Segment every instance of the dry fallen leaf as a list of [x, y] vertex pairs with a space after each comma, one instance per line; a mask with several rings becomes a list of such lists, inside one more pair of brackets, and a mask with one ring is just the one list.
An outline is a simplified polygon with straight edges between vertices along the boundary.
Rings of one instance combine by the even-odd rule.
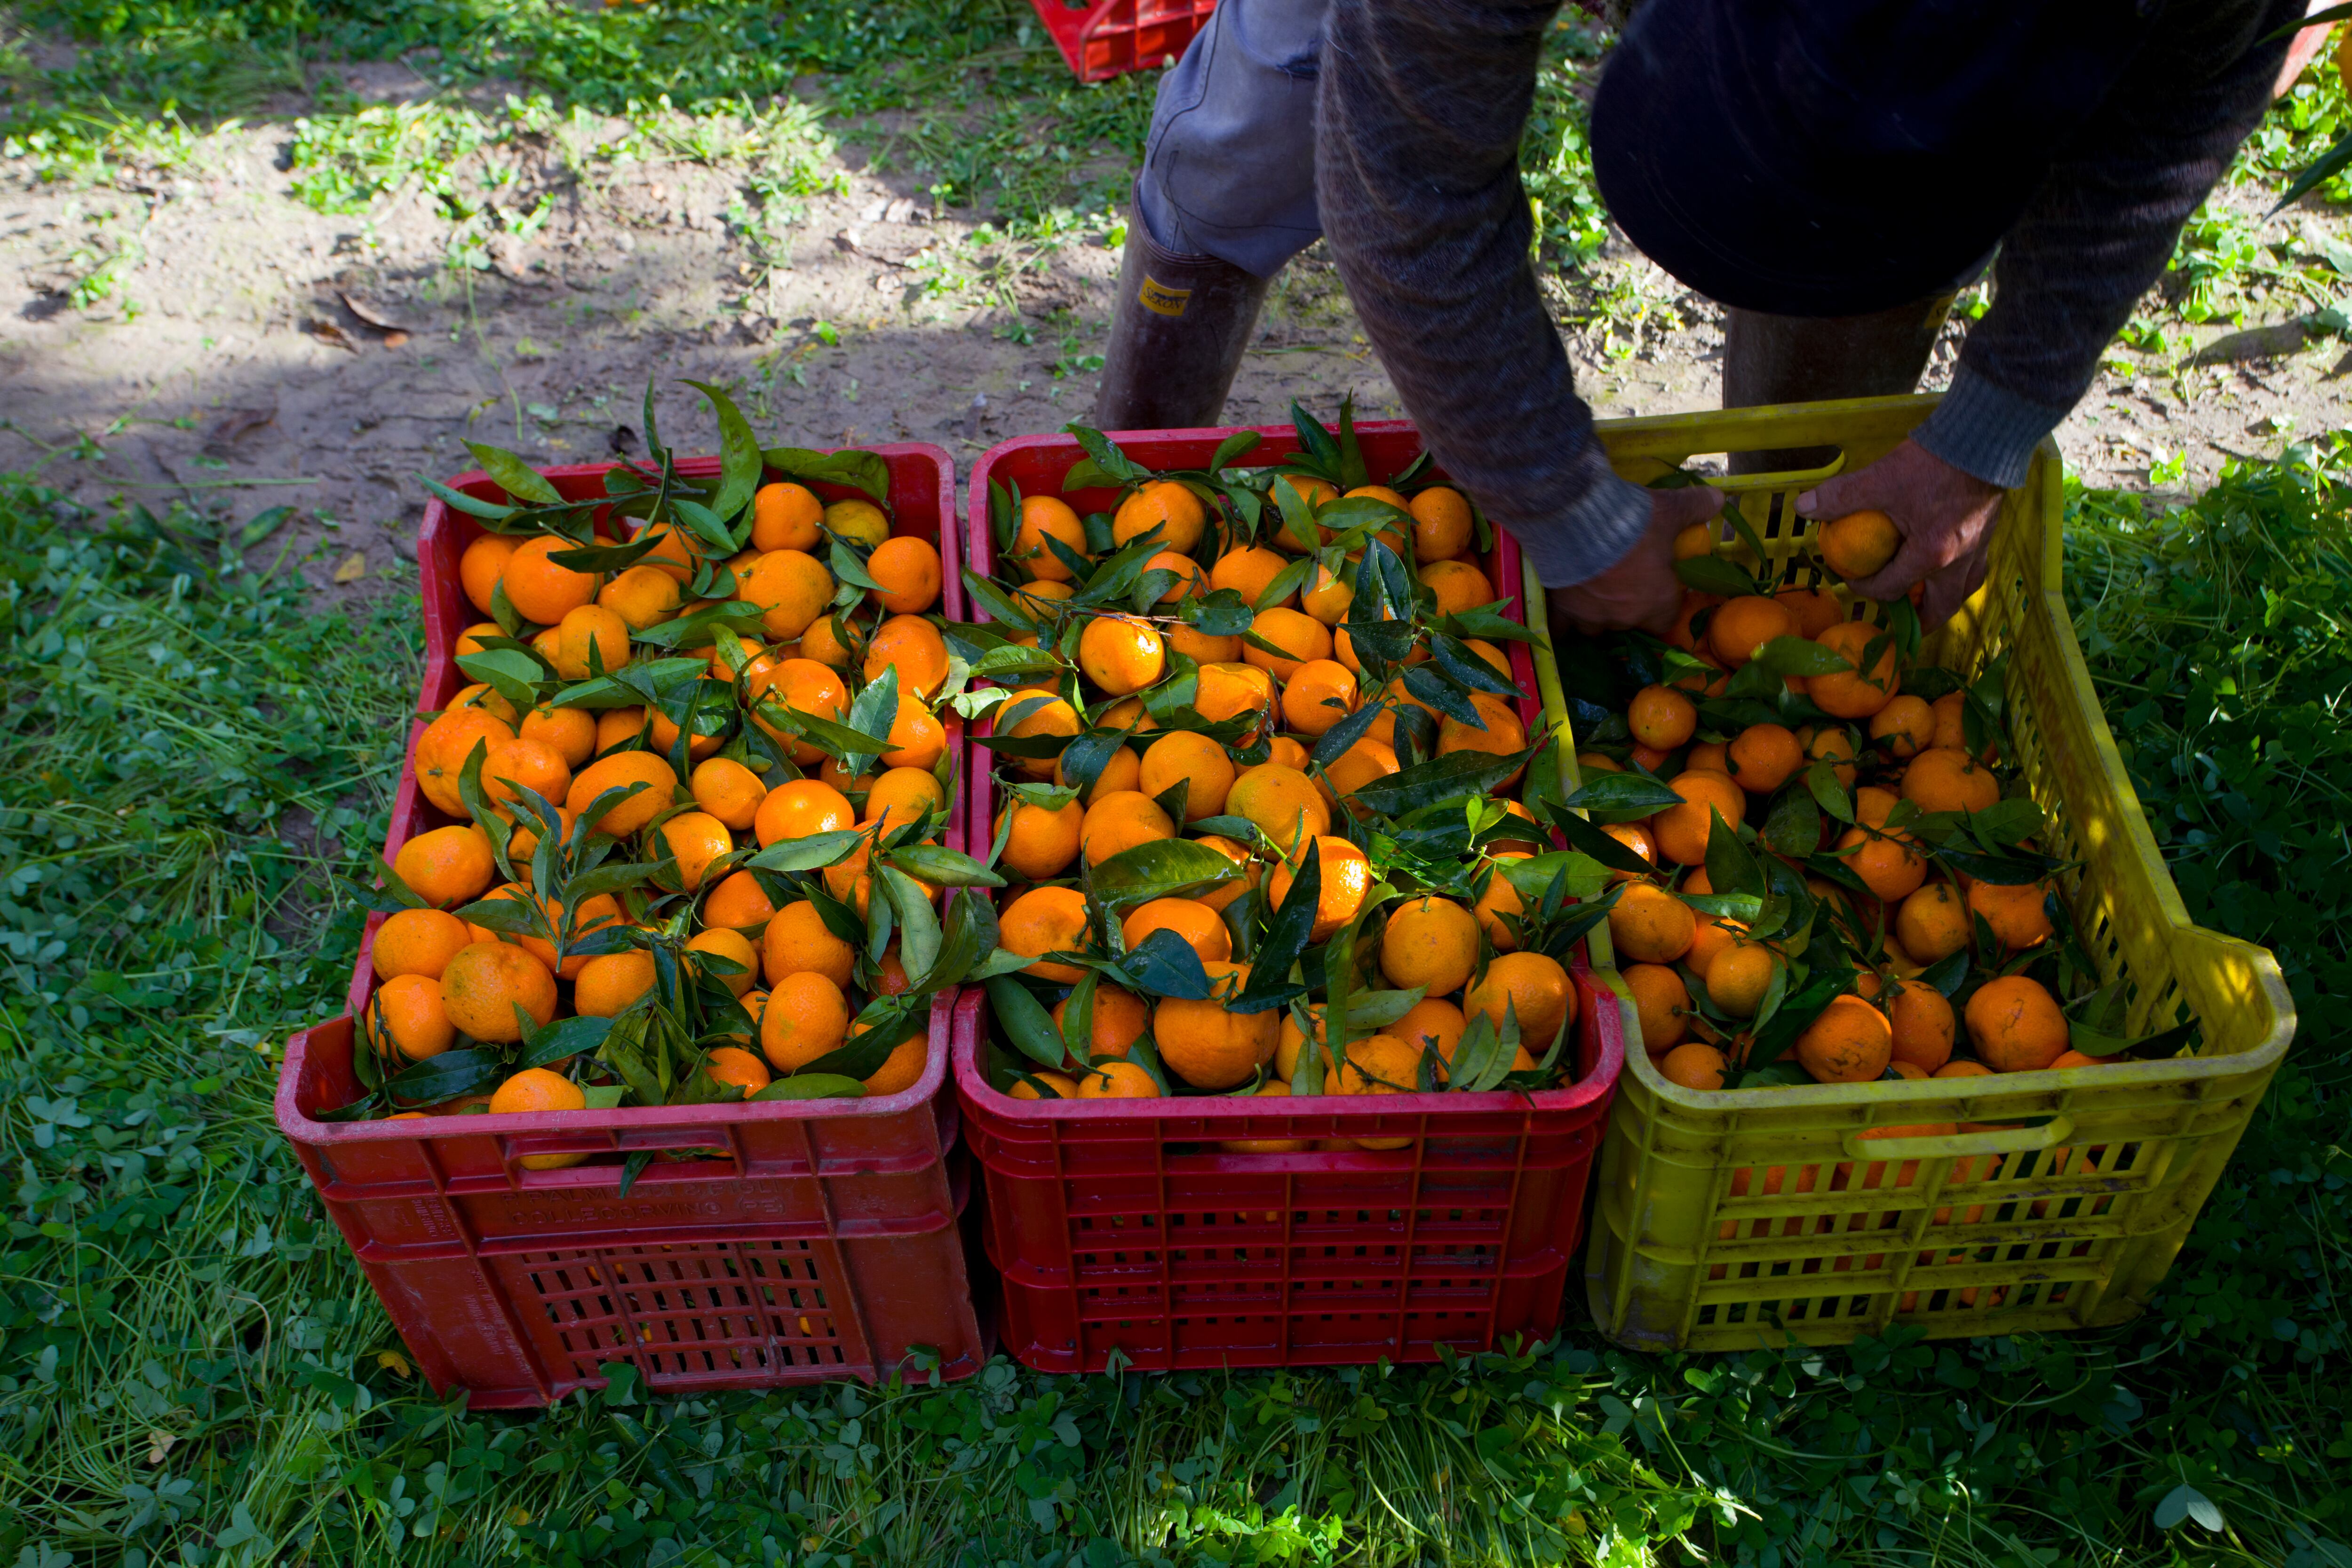
[[347, 584], [357, 580], [364, 575], [367, 569], [366, 559], [362, 553], [354, 551], [344, 559], [338, 566], [333, 574], [333, 580], [339, 584]]
[[336, 324], [321, 319], [313, 319], [305, 323], [305, 329], [323, 342], [341, 348], [356, 354], [359, 350], [356, 343]]
[[341, 292], [338, 296], [345, 306], [361, 322], [384, 334], [406, 334], [410, 329], [392, 320], [372, 307], [364, 300], [347, 292]]
[[413, 1375], [413, 1368], [407, 1359], [399, 1352], [387, 1350], [378, 1354], [376, 1358], [379, 1367], [393, 1372], [395, 1375], [405, 1378]]
[[161, 1465], [178, 1440], [174, 1435], [161, 1431], [154, 1431], [150, 1433], [150, 1446], [146, 1460], [150, 1466]]

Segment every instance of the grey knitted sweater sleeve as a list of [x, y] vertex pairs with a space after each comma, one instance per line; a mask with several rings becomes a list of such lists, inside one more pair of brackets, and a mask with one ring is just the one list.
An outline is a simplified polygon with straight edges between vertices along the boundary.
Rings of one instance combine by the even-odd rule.
[[1613, 476], [1593, 435], [1591, 413], [1576, 392], [1568, 359], [1538, 295], [1530, 260], [1531, 223], [1517, 162], [1543, 37], [1557, 5], [1501, 5], [1481, 0], [1336, 0], [1329, 17], [1318, 102], [1317, 194], [1326, 235], [1358, 314], [1431, 452], [1522, 545], [1547, 586], [1577, 583], [1607, 569], [1633, 546], [1650, 517], [1647, 492]]
[[2227, 170], [2238, 145], [2262, 120], [2288, 40], [2259, 41], [2303, 15], [2302, 0], [2275, 0], [2263, 6], [2173, 5], [2152, 40], [2058, 158], [2033, 199], [2005, 236], [1994, 271], [1994, 303], [1968, 336], [1949, 393], [1916, 435], [1920, 446], [1967, 473], [2005, 487], [2022, 483], [2033, 448], [2063, 421], [2095, 380], [2104, 350], [2168, 264], [2182, 226]]

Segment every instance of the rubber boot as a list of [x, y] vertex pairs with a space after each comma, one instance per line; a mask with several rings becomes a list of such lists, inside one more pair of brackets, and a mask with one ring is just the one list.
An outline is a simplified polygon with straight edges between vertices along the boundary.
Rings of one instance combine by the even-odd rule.
[[[1722, 407], [1730, 408], [1909, 393], [1916, 388], [1957, 295], [1948, 291], [1892, 309], [1854, 317], [1801, 319], [1727, 308], [1722, 376]], [[1835, 448], [1819, 447], [1731, 454], [1729, 467], [1736, 474], [1816, 469], [1835, 458]]]
[[1217, 424], [1271, 281], [1216, 257], [1171, 252], [1153, 240], [1139, 211], [1131, 208], [1104, 371], [1093, 413], [1094, 427], [1107, 431], [1200, 428]]

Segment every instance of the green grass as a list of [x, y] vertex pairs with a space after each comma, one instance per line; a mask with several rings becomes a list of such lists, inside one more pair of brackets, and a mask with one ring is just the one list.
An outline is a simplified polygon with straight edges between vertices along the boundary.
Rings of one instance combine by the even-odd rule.
[[[2343, 738], [2333, 716], [2352, 680], [2346, 598], [2352, 501], [2335, 438], [2284, 465], [2236, 468], [2191, 509], [2155, 518], [2112, 492], [2073, 497], [2069, 574], [2094, 667], [2192, 911], [2277, 948], [2303, 1010], [2303, 1037], [2149, 1315], [2107, 1333], [1925, 1344], [1900, 1332], [1844, 1352], [1696, 1357], [1627, 1355], [1575, 1325], [1555, 1345], [1425, 1369], [1054, 1379], [1000, 1362], [966, 1385], [650, 1401], [630, 1381], [544, 1414], [471, 1415], [431, 1398], [269, 1119], [274, 1046], [290, 1028], [339, 1009], [358, 925], [333, 877], [362, 877], [379, 835], [415, 666], [414, 596], [396, 592], [360, 621], [316, 614], [267, 539], [237, 559], [220, 519], [87, 518], [20, 477], [0, 490], [0, 1152], [16, 1181], [0, 1273], [0, 1561], [32, 1564], [372, 1563], [955, 1564], [1722, 1563], [2060, 1568], [2219, 1562], [2346, 1568], [2352, 1410], [2343, 1378], [2352, 1170], [2339, 1145], [2347, 1068]], [[2186, 1487], [2220, 1511], [2221, 1533], [2179, 1514]]]

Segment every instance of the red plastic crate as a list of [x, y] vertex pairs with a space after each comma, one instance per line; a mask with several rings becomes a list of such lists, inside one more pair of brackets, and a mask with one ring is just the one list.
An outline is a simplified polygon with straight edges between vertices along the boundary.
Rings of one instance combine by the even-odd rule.
[[1099, 81], [1139, 69], [1162, 67], [1178, 58], [1207, 21], [1216, 0], [1032, 0], [1033, 6], [1067, 64], [1082, 81]]
[[[1114, 1351], [1145, 1370], [1421, 1361], [1495, 1349], [1507, 1335], [1541, 1339], [1559, 1327], [1570, 1260], [1581, 1238], [1588, 1180], [1624, 1054], [1624, 1029], [1617, 1000], [1578, 960], [1575, 1082], [1552, 1092], [1130, 1101], [1015, 1101], [985, 1082], [986, 993], [973, 988], [958, 1003], [953, 1031], [954, 1071], [971, 1152], [984, 1175], [984, 1243], [1002, 1281], [1001, 1337], [1007, 1352], [1039, 1371], [1100, 1372]], [[1224, 1139], [1412, 1137], [1404, 1150], [1235, 1155], [1217, 1149]]]
[[[1543, 1335], [1558, 1326], [1570, 1258], [1581, 1238], [1586, 1183], [1623, 1061], [1624, 1025], [1612, 992], [1593, 981], [1580, 956], [1570, 966], [1580, 999], [1575, 1082], [1550, 1092], [1319, 1098], [1309, 1113], [1295, 1100], [1013, 1101], [984, 1081], [985, 996], [968, 994], [956, 1012], [956, 1085], [984, 1183], [984, 1237], [1004, 1287], [1001, 1334], [1008, 1353], [1042, 1371], [1100, 1371], [1114, 1347], [1140, 1367], [1276, 1365], [1434, 1359], [1438, 1348], [1486, 1350], [1508, 1334]], [[966, 553], [982, 577], [992, 570], [989, 481], [1012, 479], [1025, 494], [1055, 494], [1083, 450], [1066, 434], [1018, 437], [985, 453], [969, 480]], [[1232, 429], [1117, 433], [1119, 448], [1152, 468], [1202, 467]], [[1414, 1136], [1412, 1149], [1234, 1155], [1209, 1147], [1220, 1138]], [[1376, 484], [1402, 470], [1423, 448], [1410, 421], [1359, 424], [1360, 447]], [[974, 745], [966, 770], [971, 815], [965, 841], [980, 853], [992, 842], [994, 809], [986, 750]], [[1517, 543], [1501, 531], [1483, 564], [1498, 594], [1517, 599], [1524, 588]], [[1530, 650], [1507, 644], [1528, 733], [1544, 727]], [[1234, 466], [1279, 465], [1297, 450], [1289, 426], [1257, 426], [1263, 442]], [[1105, 486], [1065, 496], [1081, 512], [1107, 509], [1117, 492]]]
[[[940, 550], [942, 562], [941, 610], [950, 622], [965, 619], [955, 516], [953, 462], [945, 449], [930, 444], [908, 443], [868, 448], [884, 458], [889, 473], [888, 505], [894, 533], [927, 538]], [[426, 651], [425, 700], [433, 698], [436, 665], [447, 662], [454, 643], [466, 627], [487, 619], [466, 598], [458, 572], [464, 549], [486, 531], [478, 520], [430, 496], [417, 538]], [[600, 462], [537, 469], [568, 500], [604, 495], [605, 476], [619, 462]], [[506, 505], [511, 497], [485, 474], [474, 471], [446, 481], [450, 487], [476, 498]], [[680, 457], [676, 467], [682, 476], [698, 479], [715, 478], [721, 470], [718, 456]], [[869, 497], [853, 486], [821, 483], [809, 486], [825, 502]], [[782, 477], [771, 469], [762, 482]]]
[[[543, 1405], [604, 1383], [604, 1364], [631, 1362], [651, 1391], [667, 1395], [937, 1370], [950, 1380], [976, 1372], [988, 1352], [972, 1307], [957, 1219], [966, 1198], [953, 1103], [943, 1094], [953, 994], [941, 994], [930, 1017], [930, 1060], [922, 1079], [902, 1093], [874, 1099], [330, 1123], [315, 1118], [358, 1097], [348, 1016], [293, 1037], [275, 1098], [277, 1118], [418, 1365], [439, 1393], [464, 1387], [475, 1408]], [[529, 1154], [700, 1151], [716, 1158], [656, 1158], [624, 1197], [616, 1162], [530, 1171], [519, 1163]]]

